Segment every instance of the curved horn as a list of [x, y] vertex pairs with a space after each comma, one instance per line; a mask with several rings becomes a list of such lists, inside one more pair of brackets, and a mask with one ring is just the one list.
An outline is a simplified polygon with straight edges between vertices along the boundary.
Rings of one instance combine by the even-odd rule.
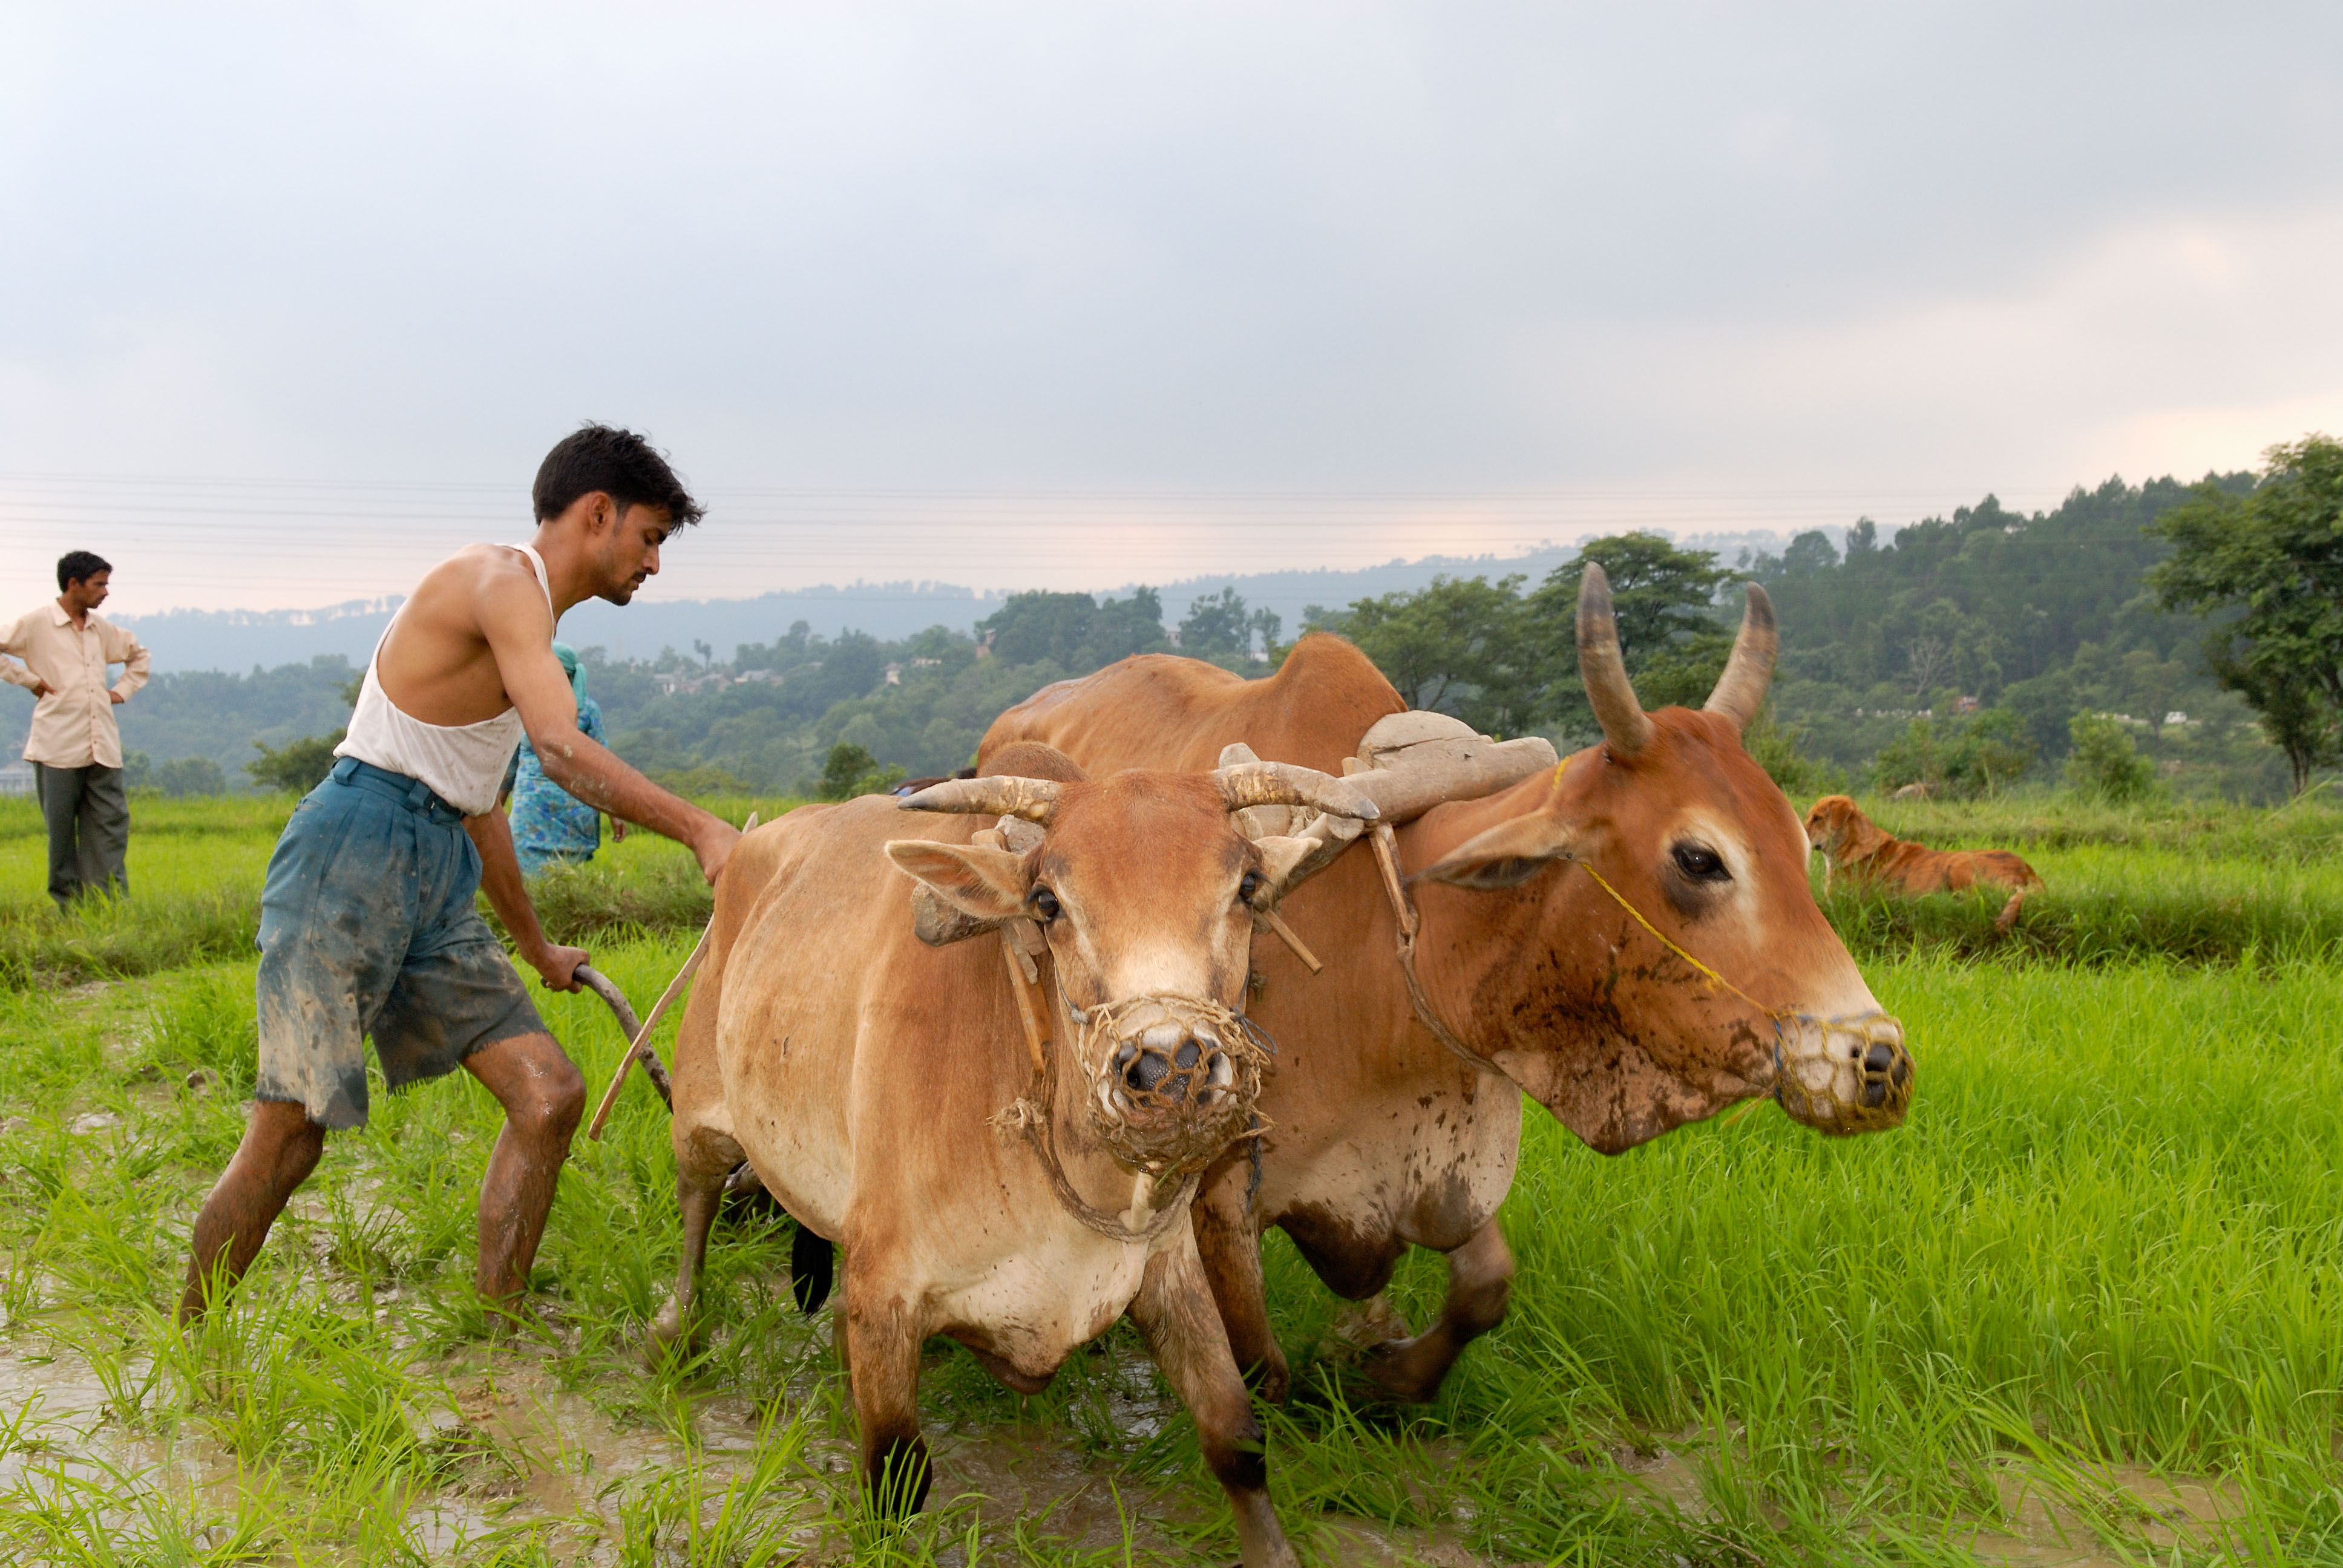
[[1607, 578], [1599, 563], [1587, 562], [1579, 591], [1576, 618], [1576, 637], [1582, 681], [1612, 753], [1621, 757], [1634, 756], [1648, 743], [1653, 728], [1624, 671]]
[[1011, 776], [946, 780], [916, 793], [901, 801], [900, 809], [1013, 816], [1048, 827], [1056, 809], [1063, 786], [1052, 780]]
[[1381, 813], [1373, 800], [1350, 784], [1317, 770], [1285, 763], [1258, 761], [1231, 765], [1212, 772], [1230, 811], [1262, 806], [1302, 806], [1334, 816], [1373, 822]]
[[1745, 613], [1727, 665], [1704, 709], [1726, 718], [1737, 730], [1745, 730], [1765, 699], [1778, 652], [1778, 629], [1769, 598], [1757, 583], [1747, 584]]

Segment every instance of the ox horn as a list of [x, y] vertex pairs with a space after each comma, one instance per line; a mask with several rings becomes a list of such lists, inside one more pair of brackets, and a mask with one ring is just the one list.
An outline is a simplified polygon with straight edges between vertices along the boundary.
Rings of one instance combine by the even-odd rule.
[[900, 809], [956, 813], [976, 813], [1016, 817], [1048, 827], [1057, 808], [1062, 787], [1058, 781], [1011, 776], [946, 780], [902, 799]]
[[1371, 822], [1380, 816], [1380, 809], [1364, 793], [1346, 782], [1319, 771], [1292, 764], [1258, 761], [1234, 764], [1216, 769], [1212, 775], [1231, 812], [1261, 806], [1304, 807], [1339, 817]]
[[1768, 596], [1757, 583], [1747, 584], [1745, 615], [1726, 667], [1704, 709], [1725, 718], [1739, 730], [1745, 730], [1765, 699], [1778, 652], [1778, 628]]
[[1653, 729], [1624, 670], [1607, 578], [1600, 565], [1590, 560], [1585, 567], [1578, 596], [1576, 628], [1581, 679], [1611, 751], [1618, 757], [1632, 757], [1648, 743]]

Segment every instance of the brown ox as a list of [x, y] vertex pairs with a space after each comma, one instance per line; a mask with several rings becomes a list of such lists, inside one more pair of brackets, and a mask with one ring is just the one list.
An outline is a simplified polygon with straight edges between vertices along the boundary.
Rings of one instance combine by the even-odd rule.
[[1836, 876], [1845, 875], [1864, 885], [1914, 895], [1988, 887], [2012, 890], [2011, 896], [1996, 920], [1996, 930], [2006, 932], [2014, 925], [2026, 896], [2044, 884], [2038, 875], [2020, 856], [2007, 850], [1942, 851], [1895, 838], [1873, 823], [1851, 798], [1835, 794], [1818, 800], [1805, 817], [1805, 829], [1814, 849], [1825, 855], [1825, 890]]
[[[1198, 1098], [1215, 1104], [1235, 1042], [1197, 1008], [1242, 1006], [1253, 919], [1300, 858], [1292, 840], [1248, 840], [1232, 823], [1233, 810], [1285, 802], [1370, 818], [1375, 808], [1338, 780], [1269, 764], [1205, 775], [1126, 773], [1090, 783], [1060, 757], [1068, 782], [1030, 778], [951, 780], [902, 803], [883, 796], [797, 810], [742, 839], [719, 887], [710, 951], [683, 1021], [673, 1082], [673, 1134], [685, 1242], [676, 1293], [653, 1330], [662, 1346], [687, 1330], [708, 1231], [728, 1174], [743, 1161], [804, 1228], [844, 1245], [843, 1347], [860, 1425], [863, 1474], [883, 1506], [917, 1508], [928, 1483], [916, 1398], [921, 1345], [932, 1334], [954, 1337], [1012, 1389], [1038, 1392], [1068, 1354], [1128, 1312], [1197, 1422], [1207, 1459], [1231, 1497], [1247, 1565], [1294, 1563], [1266, 1494], [1262, 1436], [1202, 1271], [1180, 1181], [1138, 1183], [1101, 1141], [1131, 1121], [1141, 1056], [1198, 1072]], [[915, 931], [915, 889], [926, 939], [1038, 920], [1045, 1028], [1059, 1060], [1054, 1101], [1041, 1088], [1000, 938], [930, 947]], [[966, 816], [907, 816], [904, 810], [997, 813], [1042, 825], [1022, 853], [1000, 845]], [[1077, 1219], [1021, 1118], [1052, 1136], [1062, 1180], [1091, 1218]]]
[[[1396, 832], [1396, 853], [1420, 900], [1419, 972], [1428, 1008], [1458, 1044], [1452, 1051], [1420, 1021], [1394, 953], [1398, 920], [1368, 849], [1354, 845], [1286, 900], [1282, 913], [1328, 968], [1315, 979], [1274, 941], [1255, 944], [1263, 983], [1252, 1011], [1281, 1042], [1281, 1074], [1261, 1102], [1273, 1126], [1250, 1211], [1244, 1163], [1224, 1158], [1193, 1208], [1199, 1244], [1237, 1357], [1279, 1398], [1288, 1373], [1266, 1318], [1257, 1241], [1262, 1225], [1282, 1226], [1328, 1287], [1355, 1300], [1379, 1292], [1411, 1243], [1447, 1253], [1451, 1282], [1439, 1322], [1421, 1335], [1383, 1346], [1369, 1370], [1395, 1396], [1429, 1399], [1464, 1343], [1503, 1320], [1514, 1263], [1493, 1219], [1513, 1178], [1524, 1090], [1595, 1150], [1614, 1153], [1748, 1097], [1775, 1092], [1795, 1118], [1830, 1132], [1900, 1123], [1913, 1081], [1898, 1024], [1885, 1016], [1811, 896], [1798, 816], [1739, 741], [1769, 681], [1775, 645], [1771, 605], [1755, 586], [1728, 668], [1704, 709], [1644, 712], [1624, 673], [1604, 575], [1590, 565], [1577, 608], [1581, 673], [1606, 740], [1493, 796], [1439, 804]], [[1233, 742], [1278, 759], [1332, 771], [1357, 752], [1368, 729], [1405, 705], [1365, 657], [1341, 638], [1304, 637], [1273, 677], [1251, 682], [1197, 661], [1148, 655], [1047, 689], [995, 721], [980, 756], [1017, 740], [1042, 740], [1090, 768], [1207, 768]], [[1596, 884], [1597, 872], [1665, 937], [1664, 943]], [[1711, 984], [1686, 952], [1739, 990]], [[1351, 779], [1371, 796], [1385, 774]]]

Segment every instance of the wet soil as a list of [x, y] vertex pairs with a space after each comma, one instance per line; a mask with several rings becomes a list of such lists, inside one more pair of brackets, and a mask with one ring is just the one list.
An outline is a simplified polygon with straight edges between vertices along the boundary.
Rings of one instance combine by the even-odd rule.
[[[627, 1490], [694, 1464], [717, 1483], [749, 1469], [759, 1442], [759, 1410], [745, 1394], [699, 1398], [672, 1431], [614, 1416], [552, 1375], [548, 1349], [527, 1339], [472, 1345], [422, 1368], [449, 1396], [419, 1438], [472, 1456], [407, 1513], [413, 1543], [437, 1562], [472, 1556], [482, 1538], [536, 1523], [557, 1562], [616, 1563], [618, 1512]], [[1086, 1458], [1062, 1426], [1041, 1422], [928, 1430], [936, 1468], [932, 1503], [968, 1505], [991, 1533], [1034, 1522], [1070, 1549], [1129, 1549], [1132, 1562], [1188, 1561], [1175, 1533], [1201, 1518], [1206, 1500], [1185, 1488], [1147, 1489]], [[166, 1441], [114, 1410], [108, 1385], [70, 1345], [77, 1324], [39, 1318], [0, 1332], [0, 1429], [15, 1422], [32, 1442], [0, 1444], [0, 1488], [44, 1473], [98, 1481], [136, 1473], [215, 1498], [232, 1495], [240, 1480], [235, 1455], [188, 1428]], [[2052, 1490], [2016, 1464], [1996, 1479], [1997, 1517], [1962, 1522], [1946, 1534], [1982, 1562], [2016, 1568], [2115, 1568], [2152, 1552], [2218, 1550], [2243, 1505], [2236, 1489], [2220, 1481], [2115, 1467]], [[1318, 1562], [1433, 1568], [1510, 1568], [1467, 1548], [1462, 1525], [1410, 1531], [1340, 1514], [1287, 1520]], [[1603, 1483], [1633, 1506], [1709, 1518], [1696, 1460], [1704, 1433], [1636, 1435], [1595, 1462]], [[335, 1256], [334, 1201], [362, 1233], [374, 1223], [378, 1184], [355, 1171], [336, 1197], [306, 1190], [287, 1211], [287, 1239], [312, 1248], [342, 1310], [397, 1314], [401, 1292], [351, 1278]], [[848, 1560], [822, 1517], [854, 1461], [851, 1443], [818, 1422], [789, 1485], [807, 1495], [806, 1563]], [[1115, 1367], [1111, 1412], [1117, 1431], [1141, 1437], [1184, 1416], [1138, 1357]], [[1408, 1328], [1380, 1298], [1340, 1320], [1311, 1357], [1338, 1363]], [[216, 1084], [202, 1072], [127, 1085], [135, 1110], [153, 1110], [179, 1095], [216, 1093]], [[72, 1134], [102, 1138], [124, 1120], [113, 1110], [90, 1110], [67, 1123]], [[820, 1400], [826, 1366], [784, 1395], [792, 1402]], [[1463, 1462], [1462, 1448], [1429, 1456], [1437, 1466]], [[834, 1306], [813, 1332], [826, 1343]]]
[[[458, 1561], [486, 1537], [533, 1523], [551, 1527], [548, 1543], [557, 1560], [584, 1564], [616, 1562], [616, 1501], [627, 1485], [697, 1462], [717, 1483], [748, 1469], [759, 1442], [759, 1411], [747, 1396], [718, 1395], [695, 1404], [684, 1435], [617, 1421], [549, 1375], [542, 1346], [484, 1343], [430, 1369], [451, 1395], [451, 1408], [427, 1416], [435, 1438], [489, 1457], [416, 1504], [407, 1521], [416, 1545], [436, 1561]], [[1055, 1425], [1041, 1423], [930, 1432], [938, 1501], [970, 1506], [991, 1533], [1022, 1521], [1074, 1549], [1131, 1548], [1137, 1562], [1186, 1560], [1165, 1527], [1195, 1521], [1197, 1500], [1137, 1486], [1083, 1459]], [[1946, 1535], [1985, 1563], [2016, 1568], [2114, 1568], [2137, 1561], [2139, 1551], [2216, 1551], [2244, 1506], [2235, 1486], [2214, 1478], [2169, 1476], [2124, 1465], [2070, 1481], [2060, 1498], [2016, 1466], [1996, 1480], [2001, 1517], [1967, 1522]], [[234, 1456], [200, 1435], [158, 1440], [117, 1419], [106, 1384], [45, 1324], [30, 1323], [0, 1339], [0, 1424], [16, 1421], [30, 1404], [37, 1440], [0, 1458], [0, 1487], [15, 1483], [30, 1466], [92, 1480], [134, 1473], [218, 1497], [238, 1484]], [[1409, 1530], [1326, 1513], [1303, 1523], [1322, 1562], [1427, 1568], [1511, 1568], [1467, 1549], [1457, 1529]], [[1695, 1459], [1702, 1435], [1684, 1432], [1613, 1448], [1605, 1481], [1633, 1505], [1708, 1517]], [[807, 1493], [809, 1519], [821, 1518], [820, 1473], [843, 1478], [854, 1462], [850, 1442], [818, 1436], [808, 1444], [796, 1484]], [[1141, 1431], [1176, 1416], [1138, 1368], [1117, 1420]], [[803, 1536], [808, 1563], [846, 1561], [820, 1524], [809, 1524]], [[2095, 1519], [2124, 1542], [2111, 1545]]]

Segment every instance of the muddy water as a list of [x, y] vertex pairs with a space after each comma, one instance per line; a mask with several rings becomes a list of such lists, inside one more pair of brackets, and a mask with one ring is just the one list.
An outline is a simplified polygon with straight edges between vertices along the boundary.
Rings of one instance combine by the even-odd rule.
[[[539, 1524], [557, 1560], [588, 1565], [617, 1562], [617, 1498], [628, 1486], [693, 1466], [717, 1485], [749, 1468], [759, 1437], [759, 1411], [745, 1396], [716, 1396], [693, 1409], [689, 1446], [678, 1436], [614, 1422], [581, 1395], [558, 1388], [533, 1346], [482, 1346], [432, 1369], [453, 1397], [453, 1409], [430, 1418], [445, 1434], [480, 1443], [498, 1462], [419, 1502], [407, 1517], [412, 1544], [435, 1561], [458, 1562], [489, 1536]], [[1040, 1422], [1030, 1426], [930, 1433], [937, 1472], [932, 1502], [970, 1508], [991, 1535], [1024, 1520], [1073, 1549], [1131, 1548], [1139, 1563], [1184, 1557], [1163, 1526], [1194, 1519], [1198, 1499], [1132, 1487], [1082, 1460], [1061, 1429]], [[2113, 1568], [2137, 1561], [2137, 1549], [2215, 1551], [2244, 1505], [2235, 1488], [2219, 1482], [2117, 1467], [2069, 1481], [2127, 1540], [2130, 1553], [2106, 1544], [2087, 1514], [2015, 1468], [1996, 1479], [2001, 1514], [1946, 1533], [1982, 1562], [2016, 1568]], [[24, 1419], [39, 1441], [0, 1456], [0, 1488], [55, 1473], [95, 1482], [132, 1473], [225, 1502], [238, 1480], [234, 1457], [200, 1436], [164, 1442], [131, 1432], [114, 1415], [108, 1389], [85, 1360], [29, 1324], [0, 1343], [0, 1423]], [[1469, 1550], [1455, 1530], [1407, 1531], [1331, 1514], [1292, 1522], [1322, 1562], [1428, 1568], [1511, 1568]], [[1633, 1503], [1700, 1519], [1709, 1514], [1697, 1475], [1698, 1435], [1684, 1433], [1612, 1450], [1609, 1483]], [[849, 1442], [820, 1437], [808, 1443], [795, 1485], [805, 1493], [807, 1562], [844, 1562], [824, 1525], [825, 1475], [842, 1480], [854, 1462]], [[1136, 1431], [1176, 1417], [1139, 1366], [1115, 1416]]]

